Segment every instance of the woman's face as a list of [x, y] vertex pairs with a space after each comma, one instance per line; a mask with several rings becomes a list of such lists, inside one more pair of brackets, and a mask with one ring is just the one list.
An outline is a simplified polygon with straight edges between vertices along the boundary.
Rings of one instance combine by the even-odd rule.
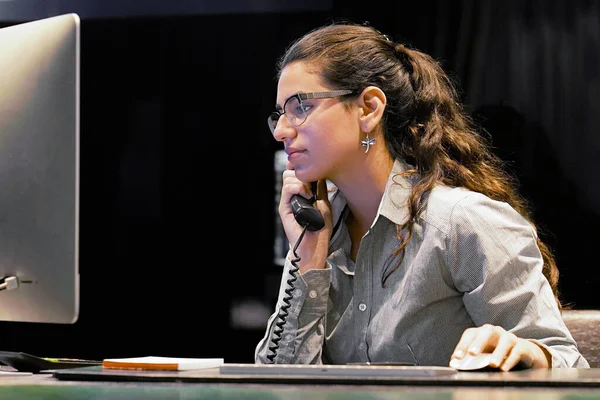
[[[340, 97], [333, 98], [301, 100], [302, 112], [306, 114], [306, 118], [300, 126], [293, 126], [284, 113], [279, 119], [273, 134], [275, 139], [282, 142], [288, 155], [287, 169], [295, 169], [297, 178], [305, 182], [326, 178], [335, 181], [335, 177], [344, 172], [354, 158], [364, 154], [364, 149], [360, 145], [359, 109], [350, 102], [342, 103]], [[313, 69], [308, 69], [305, 63], [297, 62], [288, 65], [283, 69], [278, 83], [277, 98], [277, 107], [280, 112], [289, 98], [299, 93], [325, 92], [333, 90], [321, 82], [320, 75]], [[293, 100], [289, 103], [299, 104]], [[285, 111], [289, 114], [294, 110]], [[346, 105], [351, 105], [350, 110]]]

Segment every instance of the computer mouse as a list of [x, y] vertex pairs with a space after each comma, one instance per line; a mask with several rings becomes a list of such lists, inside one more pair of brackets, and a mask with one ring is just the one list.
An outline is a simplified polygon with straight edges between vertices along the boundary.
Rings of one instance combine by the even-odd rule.
[[489, 366], [492, 358], [492, 353], [481, 353], [477, 355], [466, 354], [462, 359], [454, 358], [450, 360], [449, 366], [454, 369], [466, 371], [483, 370], [499, 370], [499, 368]]

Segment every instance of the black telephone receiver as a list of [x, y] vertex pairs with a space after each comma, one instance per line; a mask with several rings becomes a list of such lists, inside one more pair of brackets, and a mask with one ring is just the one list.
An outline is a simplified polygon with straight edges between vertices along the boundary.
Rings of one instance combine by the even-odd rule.
[[291, 199], [291, 203], [293, 213], [296, 220], [304, 229], [293, 248], [293, 253], [295, 257], [291, 262], [292, 266], [289, 270], [290, 277], [287, 281], [288, 286], [285, 290], [286, 296], [283, 297], [283, 301], [273, 333], [273, 337], [269, 349], [271, 353], [267, 357], [271, 363], [274, 363], [282, 333], [288, 314], [288, 310], [291, 305], [292, 294], [294, 290], [294, 282], [296, 281], [299, 268], [296, 264], [300, 261], [300, 257], [296, 254], [296, 250], [300, 243], [306, 230], [317, 231], [324, 227], [324, 220], [321, 214], [313, 204], [316, 200], [317, 186], [317, 182], [311, 182], [311, 188], [313, 196], [310, 200], [300, 195], [293, 195]]
[[291, 204], [293, 213], [296, 220], [300, 225], [311, 231], [317, 231], [324, 227], [324, 221], [321, 214], [313, 204], [316, 200], [317, 186], [317, 181], [312, 181], [311, 186], [313, 196], [310, 200], [300, 195], [293, 195], [291, 199]]

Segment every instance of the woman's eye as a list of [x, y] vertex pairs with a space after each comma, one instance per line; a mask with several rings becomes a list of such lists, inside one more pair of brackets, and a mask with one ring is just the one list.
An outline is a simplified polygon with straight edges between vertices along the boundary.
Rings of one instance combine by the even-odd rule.
[[295, 115], [300, 116], [307, 112], [311, 109], [311, 106], [306, 104], [298, 104], [297, 107], [294, 108], [294, 113]]

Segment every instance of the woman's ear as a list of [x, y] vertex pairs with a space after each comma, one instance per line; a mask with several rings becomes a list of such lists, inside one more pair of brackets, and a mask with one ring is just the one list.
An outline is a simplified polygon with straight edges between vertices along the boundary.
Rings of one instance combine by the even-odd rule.
[[387, 103], [386, 97], [383, 91], [379, 88], [375, 86], [367, 86], [362, 92], [359, 99], [360, 100], [359, 104], [361, 108], [360, 125], [363, 132], [369, 133], [379, 124], [383, 116], [383, 113]]

